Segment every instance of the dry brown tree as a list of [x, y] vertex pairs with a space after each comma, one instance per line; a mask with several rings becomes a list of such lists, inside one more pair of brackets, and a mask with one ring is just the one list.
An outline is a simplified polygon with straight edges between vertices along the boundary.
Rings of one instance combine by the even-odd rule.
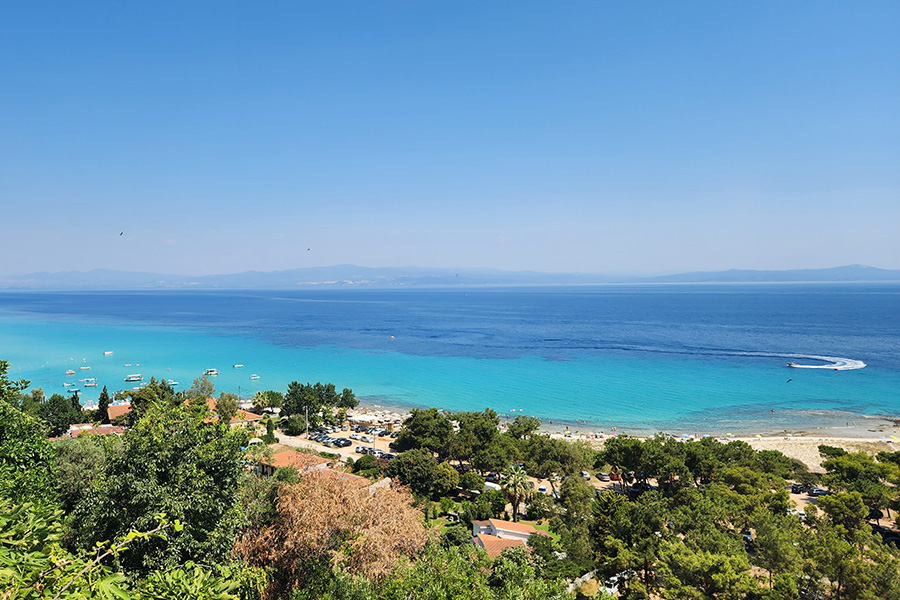
[[374, 580], [390, 573], [401, 556], [411, 556], [423, 548], [430, 536], [424, 526], [421, 512], [412, 506], [413, 499], [408, 489], [401, 487], [379, 489], [372, 493], [357, 482], [313, 471], [305, 474], [298, 483], [281, 485], [276, 502], [276, 517], [270, 525], [244, 531], [235, 544], [235, 553], [251, 565], [272, 568], [273, 580], [268, 592], [269, 598], [301, 585], [316, 585], [315, 579], [324, 575], [323, 569], [338, 567]]

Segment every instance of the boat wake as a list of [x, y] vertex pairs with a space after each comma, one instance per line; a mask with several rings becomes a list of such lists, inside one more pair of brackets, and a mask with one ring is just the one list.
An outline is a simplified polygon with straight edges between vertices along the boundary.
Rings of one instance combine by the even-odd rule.
[[791, 354], [783, 356], [794, 359], [823, 361], [826, 364], [801, 364], [794, 361], [787, 364], [792, 368], [815, 369], [848, 370], [860, 369], [868, 366], [863, 361], [847, 358], [812, 355]]

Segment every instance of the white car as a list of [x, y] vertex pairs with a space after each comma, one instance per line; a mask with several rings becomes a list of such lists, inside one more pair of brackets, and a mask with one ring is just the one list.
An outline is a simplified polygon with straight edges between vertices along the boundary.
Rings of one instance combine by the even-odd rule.
[[374, 439], [370, 436], [366, 435], [363, 435], [359, 437], [360, 441], [362, 441], [368, 443], [374, 443]]
[[359, 434], [355, 433], [350, 433], [349, 436], [349, 438], [355, 440], [359, 440], [360, 438]]

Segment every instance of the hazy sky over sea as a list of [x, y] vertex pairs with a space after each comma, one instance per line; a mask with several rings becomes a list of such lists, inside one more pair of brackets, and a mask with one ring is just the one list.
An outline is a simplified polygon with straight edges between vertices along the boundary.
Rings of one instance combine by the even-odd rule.
[[732, 268], [813, 268], [855, 263], [900, 269], [900, 4], [893, 2], [567, 2], [322, 2], [203, 2], [9, 2], [0, 4], [0, 274], [101, 268], [200, 274], [331, 265], [470, 267], [641, 274]]

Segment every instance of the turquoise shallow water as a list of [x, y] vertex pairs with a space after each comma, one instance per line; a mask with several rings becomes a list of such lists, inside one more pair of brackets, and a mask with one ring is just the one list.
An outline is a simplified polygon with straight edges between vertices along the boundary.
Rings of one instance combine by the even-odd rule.
[[[239, 297], [241, 322], [227, 312], [228, 302], [214, 295], [177, 296], [178, 308], [194, 305], [200, 317], [179, 319], [163, 296], [140, 296], [133, 311], [142, 315], [141, 300], [160, 309], [135, 319], [125, 309], [113, 315], [69, 307], [92, 300], [81, 295], [53, 299], [64, 307], [35, 309], [34, 298], [17, 296], [0, 305], [0, 357], [12, 362], [12, 375], [26, 378], [49, 393], [64, 392], [63, 383], [96, 376], [100, 387], [83, 391], [83, 403], [94, 400], [100, 388], [131, 389], [123, 380], [129, 372], [177, 380], [183, 390], [208, 367], [220, 369], [215, 387], [249, 396], [262, 389], [284, 390], [290, 381], [331, 381], [340, 387], [351, 387], [365, 402], [388, 406], [437, 406], [458, 411], [491, 407], [502, 414], [531, 414], [556, 423], [579, 421], [574, 427], [641, 431], [706, 432], [760, 432], [837, 427], [868, 415], [900, 415], [900, 372], [889, 352], [893, 331], [868, 341], [850, 332], [825, 348], [811, 347], [822, 336], [818, 329], [802, 340], [772, 346], [760, 323], [711, 318], [709, 327], [728, 332], [727, 346], [710, 347], [711, 331], [692, 333], [690, 321], [666, 325], [632, 318], [610, 336], [609, 348], [584, 348], [576, 336], [548, 337], [568, 330], [545, 323], [532, 326], [508, 305], [511, 299], [487, 296], [474, 306], [461, 296], [450, 298], [451, 308], [436, 306], [420, 297], [364, 296], [351, 296], [300, 296], [308, 315], [291, 315], [272, 300], [283, 296]], [[870, 366], [858, 370], [788, 369], [784, 355], [799, 351], [865, 360]], [[341, 317], [366, 312], [363, 322], [376, 326], [358, 338]], [[520, 339], [558, 340], [536, 353]], [[515, 327], [524, 332], [512, 342], [495, 332]], [[405, 312], [381, 306], [387, 301], [417, 304]], [[452, 313], [451, 326], [435, 326], [436, 313]], [[477, 351], [459, 351], [471, 336], [478, 337]], [[322, 343], [330, 327], [342, 346]], [[531, 310], [536, 300], [523, 291], [521, 299]], [[272, 310], [288, 323], [265, 321]], [[246, 310], [260, 301], [265, 306], [258, 315]], [[661, 296], [651, 299], [654, 306], [669, 299]], [[460, 302], [465, 309], [455, 314], [450, 310]], [[76, 376], [63, 375], [68, 367], [76, 369]], [[870, 357], [864, 350], [867, 345], [877, 349]], [[319, 320], [309, 324], [313, 312]], [[494, 343], [496, 352], [484, 349]]]

